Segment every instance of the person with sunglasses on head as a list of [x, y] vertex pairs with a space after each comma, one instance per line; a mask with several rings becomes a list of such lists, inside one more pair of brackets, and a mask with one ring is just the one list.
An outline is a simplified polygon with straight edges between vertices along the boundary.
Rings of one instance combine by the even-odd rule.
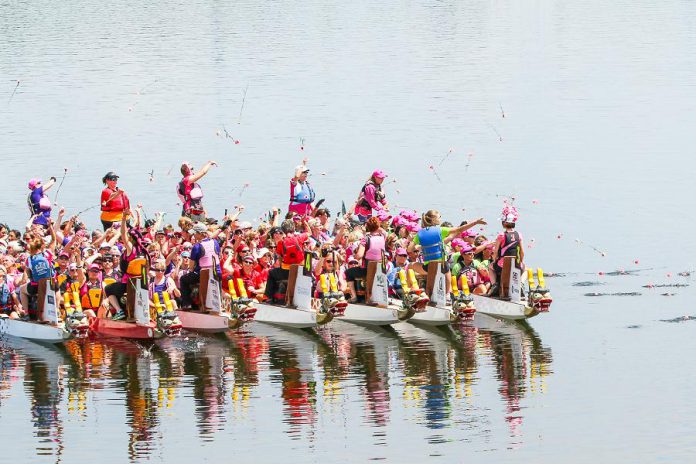
[[105, 231], [114, 225], [119, 223], [124, 215], [128, 213], [130, 206], [129, 200], [125, 192], [117, 186], [119, 176], [113, 172], [109, 172], [101, 179], [105, 186], [101, 194], [101, 215], [100, 217], [102, 225]]
[[199, 180], [207, 174], [211, 167], [217, 166], [216, 161], [209, 161], [197, 172], [194, 171], [194, 167], [188, 162], [183, 163], [180, 170], [183, 177], [177, 186], [177, 194], [182, 204], [182, 216], [188, 217], [193, 221], [203, 222], [206, 218], [206, 212], [202, 203], [203, 193], [202, 189], [198, 183]]

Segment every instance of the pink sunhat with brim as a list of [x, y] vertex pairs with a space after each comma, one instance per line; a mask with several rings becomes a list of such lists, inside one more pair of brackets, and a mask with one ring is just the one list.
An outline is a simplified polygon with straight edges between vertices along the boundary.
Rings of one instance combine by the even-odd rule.
[[382, 170], [378, 169], [374, 171], [373, 170], [372, 177], [383, 179], [387, 177], [387, 175]]

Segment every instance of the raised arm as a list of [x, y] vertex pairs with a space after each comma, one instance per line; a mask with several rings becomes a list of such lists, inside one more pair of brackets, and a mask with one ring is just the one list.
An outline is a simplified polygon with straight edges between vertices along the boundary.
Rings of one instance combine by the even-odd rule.
[[56, 182], [56, 178], [55, 177], [51, 177], [47, 183], [43, 185], [43, 192], [45, 192], [49, 190]]
[[488, 224], [482, 219], [484, 218], [480, 218], [474, 221], [455, 228], [450, 229], [448, 237], [452, 236], [456, 237], [463, 232], [476, 226], [477, 225], [484, 225]]
[[191, 183], [196, 182], [206, 175], [211, 167], [216, 166], [218, 164], [214, 161], [208, 161], [198, 172], [192, 175], [190, 181], [193, 182]]

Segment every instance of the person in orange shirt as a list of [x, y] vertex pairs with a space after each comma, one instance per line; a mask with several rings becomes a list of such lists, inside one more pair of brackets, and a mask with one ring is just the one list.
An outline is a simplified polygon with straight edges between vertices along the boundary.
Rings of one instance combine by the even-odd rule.
[[116, 223], [117, 225], [121, 220], [123, 215], [127, 213], [130, 207], [129, 200], [125, 192], [117, 186], [119, 176], [113, 172], [109, 172], [101, 179], [106, 186], [102, 191], [101, 196], [101, 209], [102, 213], [100, 218], [105, 231]]

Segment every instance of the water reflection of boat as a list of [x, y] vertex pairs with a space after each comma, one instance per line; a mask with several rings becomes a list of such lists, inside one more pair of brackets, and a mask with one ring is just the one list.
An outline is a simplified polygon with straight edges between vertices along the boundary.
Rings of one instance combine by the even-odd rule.
[[248, 330], [256, 336], [265, 338], [268, 343], [268, 352], [269, 368], [279, 374], [279, 381], [281, 385], [281, 394], [284, 405], [284, 421], [290, 426], [288, 433], [293, 436], [299, 435], [303, 425], [314, 425], [317, 414], [316, 409], [318, 352], [321, 341], [314, 332], [307, 332], [296, 329], [279, 328], [269, 324], [255, 324]]
[[521, 414], [520, 402], [529, 389], [542, 392], [545, 390], [545, 379], [551, 372], [550, 365], [552, 361], [552, 356], [550, 348], [544, 347], [538, 333], [525, 321], [514, 321], [497, 319], [484, 314], [478, 314], [473, 321], [467, 323], [477, 328], [479, 336], [479, 343], [484, 349], [484, 354], [488, 354], [496, 368], [497, 376], [500, 383], [499, 392], [506, 402], [506, 415], [505, 419], [508, 424], [511, 437], [520, 437], [523, 418]]
[[45, 455], [50, 448], [57, 461], [61, 460], [64, 447], [63, 438], [63, 419], [61, 415], [60, 403], [63, 395], [63, 389], [64, 367], [70, 364], [70, 358], [61, 345], [46, 345], [19, 338], [10, 338], [3, 341], [3, 351], [14, 351], [24, 358], [24, 382], [25, 390], [30, 396], [32, 422], [35, 428], [35, 436], [41, 442], [40, 449]]
[[[345, 374], [359, 375], [360, 381], [359, 385], [365, 404], [366, 421], [375, 426], [386, 426], [389, 420], [391, 409], [391, 398], [389, 384], [390, 356], [397, 351], [399, 343], [398, 338], [390, 328], [364, 326], [338, 321], [326, 329], [327, 333], [325, 336], [335, 348], [342, 365], [346, 366]], [[384, 440], [384, 436], [377, 436], [381, 444]]]

